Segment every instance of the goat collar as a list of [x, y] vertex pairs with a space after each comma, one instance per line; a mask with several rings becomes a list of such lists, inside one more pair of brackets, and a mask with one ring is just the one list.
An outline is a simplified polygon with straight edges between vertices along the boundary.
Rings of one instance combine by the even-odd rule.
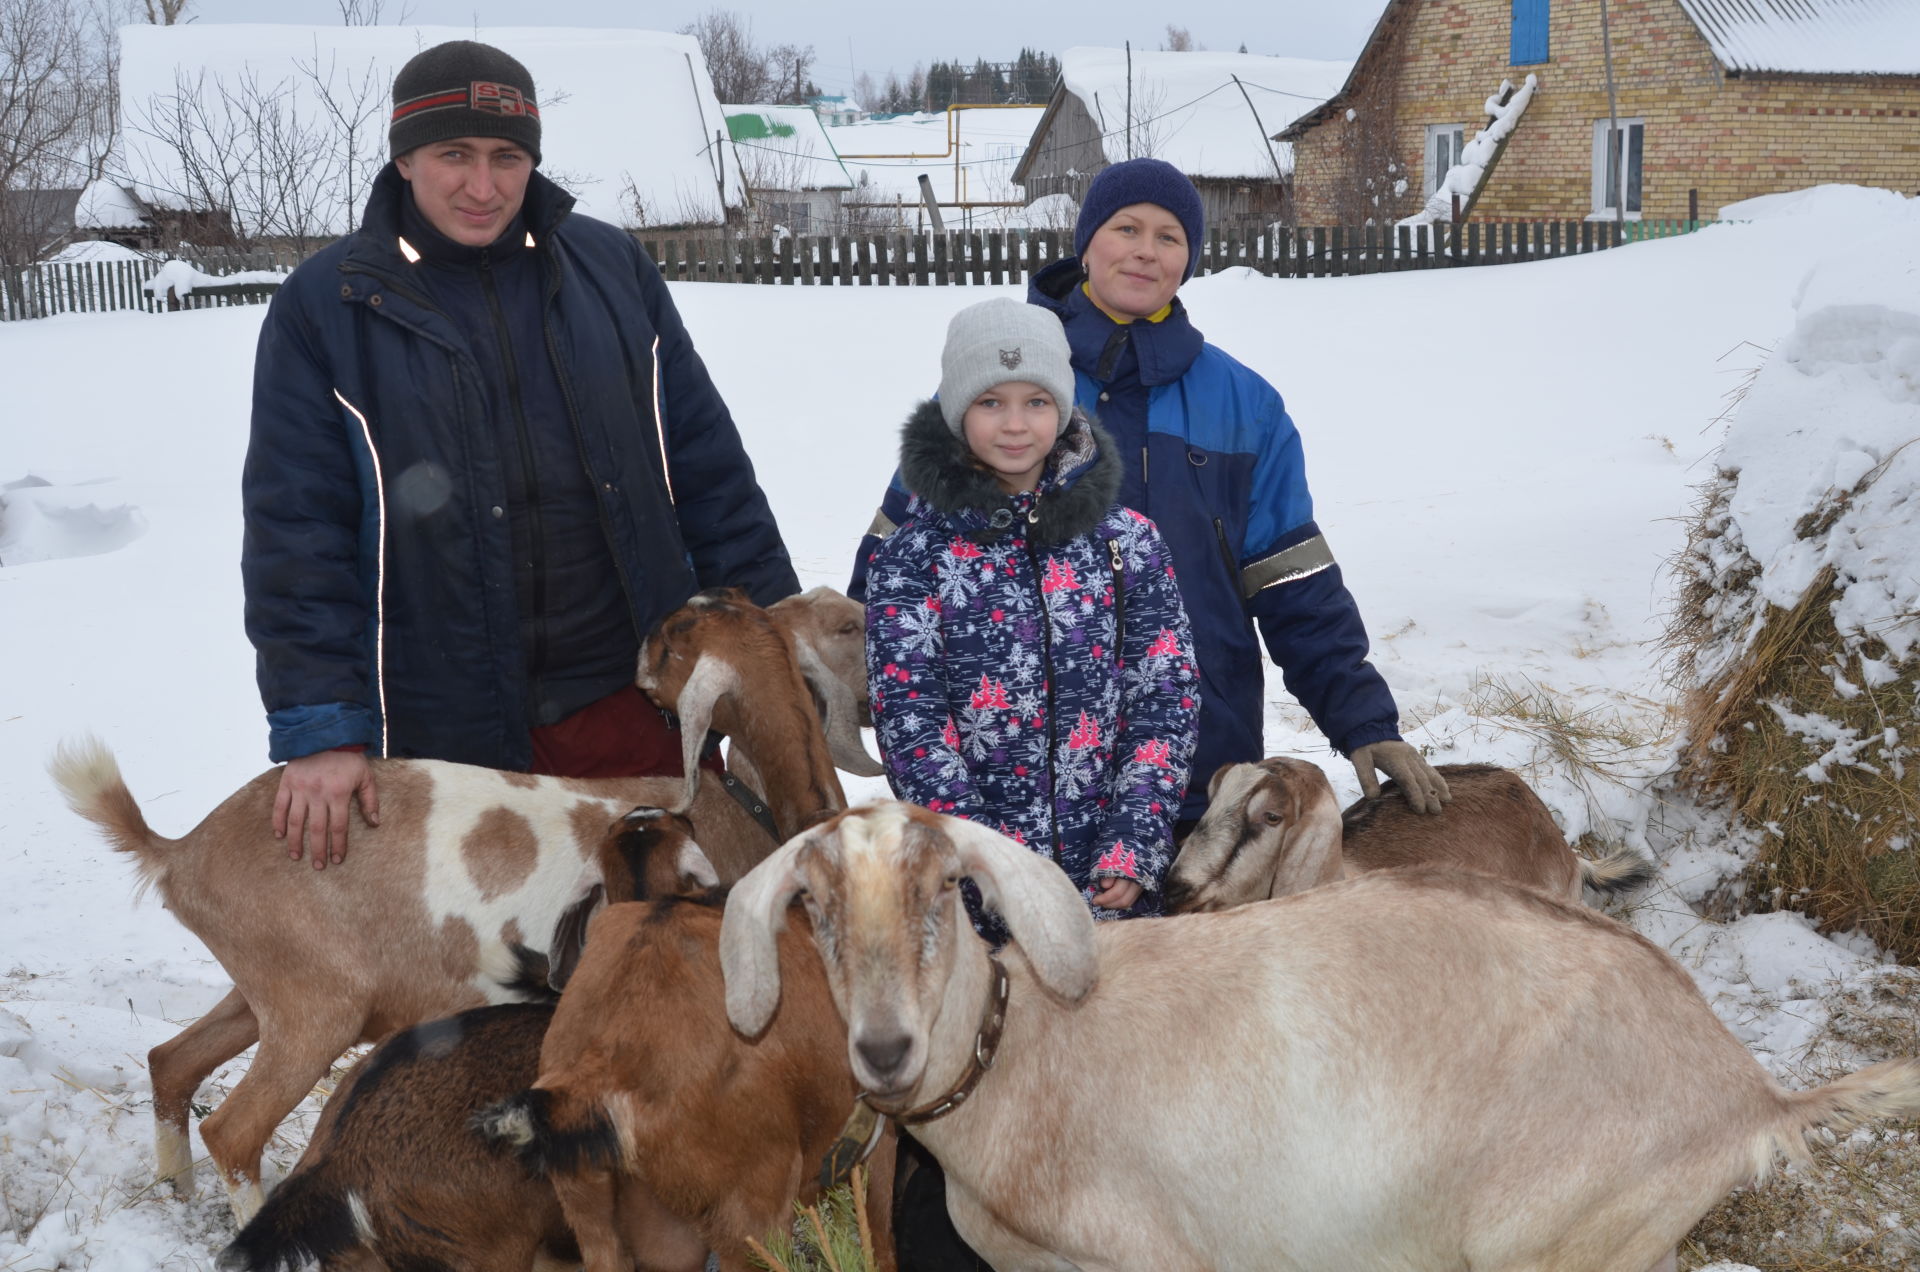
[[890, 1115], [900, 1126], [913, 1126], [936, 1120], [961, 1106], [993, 1063], [1001, 1040], [1009, 994], [1009, 980], [998, 958], [989, 955], [992, 978], [972, 1054], [967, 1068], [954, 1088], [938, 1100], [911, 1110]]
[[731, 772], [723, 771], [718, 776], [722, 787], [772, 839], [777, 846], [783, 841], [764, 797], [750, 787]]

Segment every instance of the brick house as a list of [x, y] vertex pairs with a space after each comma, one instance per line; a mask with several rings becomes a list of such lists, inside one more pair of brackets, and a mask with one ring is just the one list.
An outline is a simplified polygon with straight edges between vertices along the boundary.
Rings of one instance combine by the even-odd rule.
[[1356, 224], [1411, 215], [1485, 120], [1482, 104], [1502, 81], [1538, 77], [1538, 90], [1476, 210], [1476, 219], [1611, 219], [1622, 196], [1628, 218], [1685, 218], [1692, 188], [1703, 218], [1741, 199], [1833, 181], [1920, 193], [1920, 18], [1913, 0], [1609, 0], [1617, 135], [1610, 128], [1600, 0], [1389, 0], [1345, 85], [1335, 96], [1275, 135], [1294, 144], [1297, 213], [1301, 224]]

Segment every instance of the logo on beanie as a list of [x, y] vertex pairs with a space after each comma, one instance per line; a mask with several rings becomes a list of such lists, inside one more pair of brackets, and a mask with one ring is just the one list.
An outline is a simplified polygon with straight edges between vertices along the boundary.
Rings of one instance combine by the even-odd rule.
[[1004, 369], [1013, 370], [1020, 366], [1023, 360], [1023, 354], [1021, 349], [1017, 347], [1012, 349], [999, 349], [999, 360]]
[[526, 99], [520, 89], [510, 84], [487, 81], [473, 81], [470, 85], [468, 108], [478, 111], [511, 117], [537, 113]]

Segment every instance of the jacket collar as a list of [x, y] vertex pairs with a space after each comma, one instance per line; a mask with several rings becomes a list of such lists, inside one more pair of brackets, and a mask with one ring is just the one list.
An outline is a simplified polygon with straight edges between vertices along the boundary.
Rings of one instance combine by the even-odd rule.
[[1081, 288], [1086, 276], [1077, 258], [1068, 258], [1044, 269], [1029, 282], [1028, 301], [1056, 313], [1065, 328], [1075, 369], [1103, 383], [1109, 383], [1136, 369], [1141, 383], [1149, 387], [1173, 383], [1186, 374], [1204, 346], [1204, 336], [1194, 327], [1178, 294], [1173, 298], [1170, 314], [1159, 322], [1117, 323], [1097, 307]]
[[[399, 273], [414, 262], [400, 246], [402, 238], [407, 238], [419, 256], [427, 254], [421, 245], [411, 242], [421, 228], [430, 229], [416, 211], [409, 219], [410, 189], [391, 160], [374, 179], [360, 226], [348, 248], [347, 262]], [[523, 241], [529, 231], [540, 246], [574, 208], [575, 198], [536, 170], [531, 174], [525, 201], [514, 227], [507, 232]], [[493, 249], [468, 249], [441, 238], [452, 252], [474, 252]]]
[[992, 474], [976, 466], [963, 440], [950, 431], [938, 402], [929, 400], [917, 407], [903, 426], [900, 466], [901, 480], [916, 497], [965, 532], [1006, 530], [1017, 517], [1029, 519], [1030, 536], [1036, 545], [1056, 545], [1094, 529], [1114, 504], [1122, 476], [1117, 450], [1109, 435], [1078, 408], [1052, 450], [1037, 490], [1011, 496], [1000, 490]]

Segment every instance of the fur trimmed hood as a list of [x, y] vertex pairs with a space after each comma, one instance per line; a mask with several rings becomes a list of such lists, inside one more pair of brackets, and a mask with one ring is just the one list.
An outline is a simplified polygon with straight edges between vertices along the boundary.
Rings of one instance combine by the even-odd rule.
[[902, 428], [899, 476], [918, 501], [954, 522], [962, 530], [1005, 529], [1018, 508], [1038, 504], [1030, 538], [1037, 545], [1057, 545], [1096, 528], [1115, 502], [1123, 474], [1113, 439], [1078, 406], [1049, 454], [1036, 494], [1010, 496], [1000, 489], [993, 474], [977, 466], [964, 440], [950, 431], [938, 402], [929, 399], [916, 407]]

